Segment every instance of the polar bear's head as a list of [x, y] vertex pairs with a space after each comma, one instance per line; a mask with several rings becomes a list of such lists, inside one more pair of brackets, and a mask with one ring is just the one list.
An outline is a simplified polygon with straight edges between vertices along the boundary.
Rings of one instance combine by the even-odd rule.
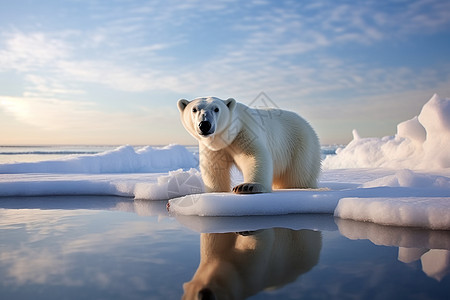
[[206, 97], [202, 98], [198, 98], [191, 101], [184, 99], [180, 99], [178, 102], [178, 107], [180, 111], [182, 123], [188, 132], [199, 141], [208, 144], [218, 136], [222, 134], [231, 125], [233, 113], [237, 103], [233, 98], [223, 100], [213, 97]]

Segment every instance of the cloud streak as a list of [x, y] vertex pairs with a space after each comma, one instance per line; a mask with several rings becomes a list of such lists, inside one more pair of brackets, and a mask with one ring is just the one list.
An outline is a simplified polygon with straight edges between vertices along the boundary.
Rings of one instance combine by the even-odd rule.
[[[92, 58], [81, 57], [76, 45], [83, 32], [51, 36], [43, 32], [24, 33], [19, 31], [7, 36], [4, 49], [0, 51], [0, 68], [29, 74], [26, 79], [34, 91], [48, 93], [52, 85], [55, 94], [82, 93], [81, 89], [63, 87], [67, 82], [100, 84], [112, 89], [131, 92], [141, 92], [159, 90], [167, 90], [179, 93], [194, 93], [205, 89], [205, 85], [231, 87], [244, 78], [260, 87], [270, 76], [276, 86], [290, 86], [286, 78], [293, 78], [292, 82], [305, 81], [304, 87], [311, 86], [311, 81], [320, 78], [315, 85], [335, 86], [338, 81], [341, 88], [346, 88], [350, 78], [364, 80], [365, 76], [354, 66], [346, 67], [352, 61], [343, 61], [331, 71], [319, 73], [330, 66], [320, 64], [321, 50], [340, 43], [355, 43], [369, 44], [388, 38], [385, 30], [400, 25], [399, 32], [407, 31], [413, 19], [429, 30], [437, 30], [449, 22], [441, 11], [450, 11], [450, 6], [436, 1], [427, 0], [410, 3], [404, 10], [380, 12], [375, 1], [355, 6], [344, 5], [336, 6], [324, 3], [319, 7], [298, 5], [282, 5], [273, 10], [259, 10], [261, 3], [247, 4], [246, 10], [256, 10], [242, 19], [233, 19], [233, 27], [242, 42], [237, 48], [235, 44], [210, 46], [213, 53], [199, 63], [186, 61], [177, 65], [178, 58], [170, 51], [176, 48], [183, 49], [182, 40], [141, 45], [139, 36], [144, 36], [146, 31], [156, 23], [178, 23], [184, 27], [201, 12], [220, 10], [224, 14], [236, 11], [233, 2], [224, 1], [207, 7], [200, 1], [170, 6], [162, 5], [133, 6], [128, 8], [130, 15], [119, 17], [114, 13], [98, 29], [88, 32], [84, 47], [98, 48], [97, 52], [104, 52], [106, 47], [112, 51], [106, 55], [100, 55], [93, 50]], [[45, 88], [35, 80], [40, 76], [32, 73], [45, 73], [46, 83], [53, 82]], [[346, 80], [336, 81], [335, 73], [347, 73]], [[372, 79], [375, 73], [382, 73], [382, 69], [370, 69]], [[121, 33], [127, 33], [136, 40], [120, 37]], [[143, 66], [135, 61], [136, 57], [147, 62]], [[429, 14], [424, 14], [420, 11], [426, 4]], [[107, 43], [114, 44], [124, 43], [124, 47], [112, 46]], [[204, 83], [206, 77], [215, 82]], [[400, 74], [403, 67], [393, 72]], [[154, 14], [158, 15], [157, 21], [153, 20]], [[392, 23], [391, 19], [397, 19], [396, 24]], [[239, 80], [233, 80], [237, 73]], [[378, 76], [377, 83], [384, 76]], [[163, 33], [170, 29], [162, 28]], [[99, 11], [107, 9], [100, 6]], [[292, 59], [296, 60], [292, 68]], [[247, 94], [243, 90], [238, 94]], [[144, 25], [150, 20], [150, 25]], [[79, 36], [74, 41], [73, 36]], [[387, 83], [393, 82], [388, 78]]]
[[[386, 95], [443, 86], [450, 83], [449, 61], [428, 66], [423, 63], [387, 65], [380, 60], [391, 53], [375, 53], [381, 46], [418, 36], [448, 31], [450, 6], [446, 1], [428, 0], [407, 1], [385, 5], [378, 1], [368, 1], [352, 4], [340, 4], [333, 1], [316, 1], [312, 3], [285, 1], [220, 1], [210, 2], [197, 0], [188, 2], [166, 1], [97, 3], [79, 6], [78, 15], [66, 14], [76, 21], [83, 20], [89, 24], [76, 26], [58, 24], [58, 29], [49, 30], [42, 26], [37, 26], [32, 30], [20, 27], [0, 32], [0, 72], [18, 74], [24, 81], [23, 95], [3, 95], [3, 110], [21, 122], [42, 128], [60, 128], [91, 122], [96, 118], [108, 124], [108, 117], [133, 117], [137, 107], [173, 108], [177, 98], [210, 95], [225, 97], [233, 96], [244, 102], [250, 101], [261, 91], [265, 91], [284, 107], [300, 111], [305, 106], [340, 106], [347, 98], [349, 104], [378, 95], [384, 100]], [[147, 115], [143, 120], [160, 118], [155, 111], [146, 111]], [[43, 113], [40, 119], [32, 113], [25, 114], [26, 109]], [[116, 93], [127, 99], [121, 100], [109, 98]], [[59, 106], [58, 113], [50, 112]], [[59, 127], [54, 122], [64, 124]], [[67, 116], [65, 123], [62, 116]]]

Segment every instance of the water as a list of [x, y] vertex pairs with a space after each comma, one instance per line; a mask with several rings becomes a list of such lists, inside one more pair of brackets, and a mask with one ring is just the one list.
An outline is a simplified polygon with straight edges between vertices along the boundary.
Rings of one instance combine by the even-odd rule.
[[[220, 278], [222, 284], [231, 282], [240, 274], [238, 282], [254, 282], [254, 294], [248, 299], [448, 299], [450, 288], [450, 232], [383, 226], [335, 219], [330, 215], [293, 215], [265, 217], [233, 217], [223, 218], [177, 217], [169, 216], [165, 208], [166, 202], [134, 201], [124, 197], [66, 197], [0, 198], [0, 299], [180, 299], [184, 293], [183, 285], [196, 277], [200, 282]], [[200, 266], [201, 249], [213, 254], [214, 259]], [[239, 239], [235, 249], [225, 241]], [[237, 292], [228, 284], [227, 292]]]

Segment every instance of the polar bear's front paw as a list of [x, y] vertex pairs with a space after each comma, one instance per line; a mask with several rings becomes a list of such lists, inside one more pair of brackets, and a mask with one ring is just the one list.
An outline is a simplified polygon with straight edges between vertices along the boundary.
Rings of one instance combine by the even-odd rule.
[[263, 185], [258, 183], [243, 183], [236, 186], [232, 189], [233, 192], [237, 194], [249, 194], [262, 193], [266, 192], [266, 191]]

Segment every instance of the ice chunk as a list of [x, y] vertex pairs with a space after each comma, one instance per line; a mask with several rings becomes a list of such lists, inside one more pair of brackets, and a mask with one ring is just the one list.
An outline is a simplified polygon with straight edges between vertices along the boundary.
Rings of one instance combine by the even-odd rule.
[[[334, 189], [325, 188], [314, 190], [277, 190], [272, 193], [249, 195], [238, 195], [231, 193], [213, 193], [193, 195], [170, 200], [170, 212], [176, 215], [222, 216], [269, 215], [296, 213], [328, 213], [343, 218], [391, 225], [443, 229], [450, 229], [450, 177], [425, 173], [420, 173], [409, 170], [390, 171], [384, 170], [354, 170], [326, 170], [322, 177], [325, 181], [320, 184], [324, 187], [329, 187]], [[343, 180], [354, 182], [362, 181], [361, 185], [355, 184], [335, 184]], [[375, 179], [377, 175], [382, 177]]]
[[411, 119], [398, 124], [397, 127], [397, 136], [409, 139], [414, 142], [418, 143], [420, 146], [426, 139], [426, 131], [425, 129], [419, 121], [417, 116], [416, 116]]
[[187, 172], [180, 169], [179, 170], [170, 172], [167, 176], [159, 176], [157, 184], [140, 182], [136, 184], [134, 192], [135, 199], [160, 200], [165, 200], [186, 195], [202, 193], [204, 192], [204, 185], [199, 171], [195, 169], [191, 169]]
[[414, 227], [422, 227], [434, 229], [450, 229], [450, 197], [440, 197], [436, 198], [430, 197], [416, 197], [396, 198], [380, 197], [378, 198], [344, 198], [339, 201], [334, 213], [336, 217], [361, 221], [367, 221], [385, 225], [407, 226]]
[[450, 99], [440, 98], [436, 93], [423, 107], [419, 115], [407, 121], [397, 124], [397, 135], [380, 138], [361, 138], [355, 130], [353, 133], [354, 139], [344, 148], [338, 150], [336, 155], [327, 156], [323, 163], [323, 167], [327, 169], [348, 168], [371, 168], [375, 167], [392, 168], [425, 169], [429, 170], [450, 168]]
[[331, 194], [324, 191], [312, 190], [284, 190], [271, 193], [241, 195], [230, 193], [210, 193], [195, 195], [189, 195], [184, 197], [173, 199], [169, 201], [171, 213], [185, 215], [214, 216], [233, 216], [256, 215], [279, 215], [293, 213], [333, 213], [339, 198], [336, 194]]
[[418, 118], [421, 124], [425, 127], [427, 134], [426, 140], [423, 144], [424, 158], [421, 166], [425, 168], [428, 164], [432, 168], [450, 168], [450, 99], [442, 99], [436, 94], [425, 104]]

